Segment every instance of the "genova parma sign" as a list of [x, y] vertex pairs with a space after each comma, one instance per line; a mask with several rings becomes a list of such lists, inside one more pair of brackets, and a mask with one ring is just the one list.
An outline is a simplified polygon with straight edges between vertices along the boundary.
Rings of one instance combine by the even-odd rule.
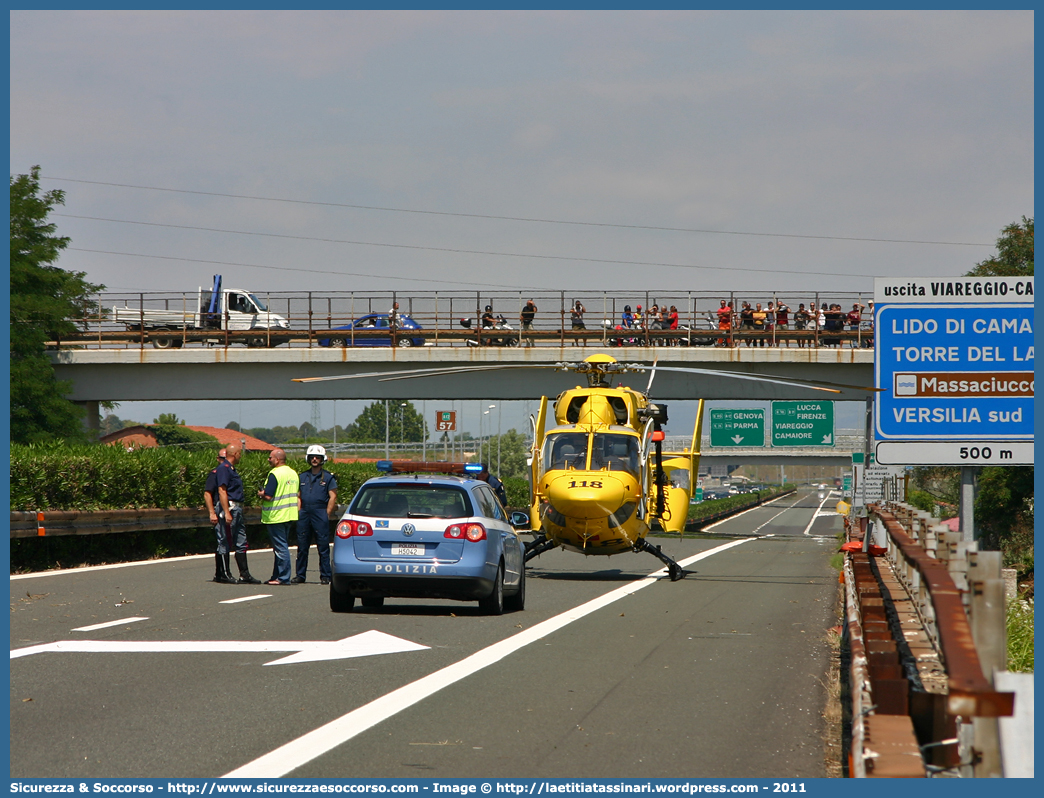
[[962, 278], [876, 278], [875, 283], [875, 386], [880, 389], [875, 402], [876, 462], [886, 464], [1032, 464], [1034, 374], [1033, 301], [1033, 278], [996, 277]]

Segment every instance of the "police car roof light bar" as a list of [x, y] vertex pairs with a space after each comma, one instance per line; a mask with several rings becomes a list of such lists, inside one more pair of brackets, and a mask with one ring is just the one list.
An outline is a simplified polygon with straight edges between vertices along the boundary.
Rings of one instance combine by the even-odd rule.
[[388, 474], [419, 473], [429, 473], [459, 475], [476, 475], [486, 470], [485, 464], [479, 463], [456, 463], [433, 461], [396, 460], [379, 460], [376, 464], [378, 471]]

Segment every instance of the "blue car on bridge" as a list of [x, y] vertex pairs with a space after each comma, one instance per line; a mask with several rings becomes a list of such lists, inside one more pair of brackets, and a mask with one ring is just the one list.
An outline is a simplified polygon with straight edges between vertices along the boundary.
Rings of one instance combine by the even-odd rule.
[[[392, 345], [392, 339], [388, 313], [374, 313], [356, 319], [351, 324], [331, 329], [339, 331], [345, 331], [345, 335], [338, 335], [318, 339], [318, 345], [326, 347], [388, 347]], [[396, 332], [396, 347], [425, 346], [425, 337], [413, 333], [423, 328], [407, 314], [400, 314]]]

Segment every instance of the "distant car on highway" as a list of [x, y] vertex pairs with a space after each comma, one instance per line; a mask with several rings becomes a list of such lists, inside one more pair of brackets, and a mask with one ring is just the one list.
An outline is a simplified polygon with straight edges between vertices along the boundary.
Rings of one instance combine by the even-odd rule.
[[[356, 319], [351, 324], [331, 329], [339, 331], [346, 331], [345, 335], [338, 335], [318, 339], [319, 346], [330, 347], [389, 347], [392, 341], [388, 313], [374, 313]], [[419, 335], [411, 335], [410, 332], [422, 330], [421, 325], [405, 314], [400, 314], [397, 328], [396, 343], [397, 347], [425, 346], [425, 338]], [[352, 331], [365, 333], [362, 335], [354, 335]]]
[[[351, 612], [358, 597], [364, 607], [380, 607], [388, 597], [425, 598], [477, 601], [484, 613], [495, 615], [525, 609], [525, 546], [514, 527], [528, 528], [530, 519], [525, 512], [508, 514], [486, 482], [476, 477], [484, 468], [481, 464], [411, 463], [404, 461], [379, 461], [377, 467], [386, 474], [368, 480], [361, 487], [335, 529], [329, 606], [333, 612]], [[429, 473], [433, 466], [456, 474]]]

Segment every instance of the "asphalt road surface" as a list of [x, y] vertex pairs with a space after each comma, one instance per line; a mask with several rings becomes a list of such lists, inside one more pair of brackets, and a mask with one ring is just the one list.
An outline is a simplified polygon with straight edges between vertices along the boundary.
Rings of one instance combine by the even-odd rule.
[[[378, 777], [405, 778], [530, 777], [737, 777], [792, 778], [825, 776], [822, 715], [838, 574], [829, 566], [841, 520], [831, 512], [838, 496], [792, 495], [728, 519], [697, 537], [655, 539], [690, 572], [684, 580], [671, 584], [650, 554], [591, 557], [551, 551], [529, 563], [527, 608], [488, 618], [472, 603], [389, 600], [384, 608], [331, 614], [326, 589], [316, 583], [284, 587], [215, 585], [212, 556], [15, 577], [11, 581], [11, 777]], [[271, 553], [251, 554], [253, 573], [267, 574]]]

